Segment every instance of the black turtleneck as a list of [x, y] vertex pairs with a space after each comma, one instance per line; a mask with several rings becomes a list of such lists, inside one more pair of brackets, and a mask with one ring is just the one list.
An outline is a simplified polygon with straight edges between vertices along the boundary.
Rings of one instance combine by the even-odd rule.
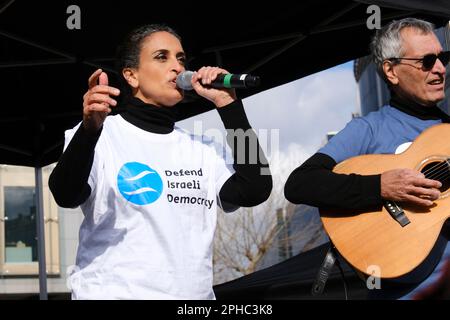
[[[353, 174], [348, 175], [342, 174], [337, 174], [332, 171], [336, 164], [335, 160], [326, 154], [320, 153], [316, 153], [299, 167], [292, 172], [287, 181], [285, 187], [285, 197], [293, 203], [300, 204], [305, 204], [317, 207], [327, 208], [359, 209], [364, 210], [370, 208], [380, 208], [383, 202], [381, 196], [381, 175], [375, 175], [365, 176]], [[394, 95], [390, 102], [391, 106], [405, 113], [424, 120], [440, 119], [444, 122], [448, 122], [449, 117], [436, 106], [431, 107], [427, 107], [408, 101], [403, 100]]]
[[[87, 182], [93, 163], [96, 144], [101, 134], [102, 128], [96, 134], [88, 133], [81, 124], [49, 178], [49, 186], [58, 205], [73, 208], [83, 203], [90, 196], [91, 188]], [[252, 164], [247, 161], [243, 164], [238, 164], [237, 157], [237, 149], [232, 149], [235, 162], [234, 166], [235, 172], [224, 184], [219, 193], [220, 203], [225, 210], [229, 211], [241, 206], [247, 207], [256, 205], [263, 202], [269, 197], [272, 187], [272, 180], [270, 175], [261, 175], [260, 173], [264, 168], [268, 171], [268, 165], [258, 142], [257, 147], [257, 163]], [[160, 134], [168, 134], [173, 131], [176, 116], [171, 108], [159, 107], [145, 103], [137, 98], [131, 98], [127, 103], [121, 115], [125, 120], [145, 131]], [[236, 101], [227, 106], [217, 109], [226, 129], [241, 129], [245, 131], [251, 128], [240, 100]], [[249, 154], [256, 151], [250, 149], [255, 147], [250, 144], [249, 140], [245, 140], [244, 159], [250, 159]], [[231, 135], [229, 138], [233, 138], [235, 143], [239, 137]], [[251, 129], [250, 134], [256, 136]]]
[[167, 134], [173, 131], [176, 118], [172, 108], [160, 107], [145, 103], [138, 98], [132, 97], [129, 101], [124, 112], [120, 115], [127, 121], [143, 130], [154, 133], [161, 134]]
[[450, 123], [450, 117], [435, 105], [433, 106], [424, 106], [413, 101], [403, 99], [391, 91], [391, 96], [390, 105], [395, 108], [405, 113], [413, 116], [422, 120], [441, 120], [445, 123]]

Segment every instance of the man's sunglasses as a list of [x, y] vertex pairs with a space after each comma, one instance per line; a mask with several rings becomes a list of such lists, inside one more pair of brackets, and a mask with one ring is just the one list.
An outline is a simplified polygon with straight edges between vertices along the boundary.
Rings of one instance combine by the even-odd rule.
[[449, 63], [450, 59], [450, 51], [443, 51], [445, 52], [440, 52], [438, 55], [434, 54], [428, 54], [426, 55], [422, 58], [403, 58], [405, 57], [392, 58], [386, 59], [390, 61], [403, 60], [411, 60], [418, 61], [422, 62], [423, 69], [427, 71], [431, 70], [435, 64], [437, 59], [439, 59], [445, 67]]

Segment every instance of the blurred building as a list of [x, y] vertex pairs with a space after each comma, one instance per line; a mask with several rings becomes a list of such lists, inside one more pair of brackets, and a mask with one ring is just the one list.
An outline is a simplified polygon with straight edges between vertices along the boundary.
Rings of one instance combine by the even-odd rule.
[[[0, 299], [37, 299], [39, 290], [37, 244], [36, 229], [35, 182], [35, 173], [33, 168], [4, 165], [0, 165]], [[67, 273], [75, 263], [75, 258], [78, 241], [78, 230], [83, 217], [80, 209], [66, 209], [58, 207], [54, 200], [48, 187], [48, 178], [55, 165], [43, 168], [43, 185], [46, 263], [48, 280], [47, 285], [50, 299], [69, 298], [69, 289], [66, 283]]]

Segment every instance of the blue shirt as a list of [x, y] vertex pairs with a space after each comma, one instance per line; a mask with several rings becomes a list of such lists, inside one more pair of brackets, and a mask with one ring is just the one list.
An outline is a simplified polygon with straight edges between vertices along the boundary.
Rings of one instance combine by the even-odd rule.
[[441, 120], [423, 120], [407, 114], [388, 105], [375, 112], [373, 112], [362, 118], [356, 118], [349, 122], [346, 127], [331, 139], [329, 143], [317, 152], [329, 155], [338, 163], [351, 157], [366, 154], [392, 154], [396, 153], [398, 147], [406, 143], [412, 143], [420, 133], [431, 126], [441, 123]]
[[[356, 118], [349, 122], [344, 129], [331, 139], [329, 143], [318, 151], [331, 157], [338, 163], [352, 157], [364, 154], [393, 154], [402, 152], [411, 144], [422, 131], [434, 125], [442, 123], [442, 120], [423, 120], [407, 114], [388, 105], [380, 109], [379, 111], [373, 112], [362, 118]], [[375, 298], [396, 298], [409, 299], [417, 293], [437, 280], [446, 258], [450, 258], [450, 246], [447, 240], [442, 235], [438, 240], [437, 244], [426, 261], [422, 264], [421, 268], [429, 268], [429, 264], [433, 259], [432, 255], [440, 255], [444, 250], [444, 253], [438, 265], [427, 279], [418, 285], [408, 286], [408, 288], [397, 288], [394, 290], [383, 290], [383, 281], [381, 282], [382, 290], [372, 290], [371, 296]]]

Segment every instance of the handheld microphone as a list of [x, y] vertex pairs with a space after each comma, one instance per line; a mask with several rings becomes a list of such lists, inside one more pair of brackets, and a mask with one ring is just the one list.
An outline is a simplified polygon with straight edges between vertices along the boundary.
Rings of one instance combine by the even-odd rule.
[[[219, 74], [216, 78], [209, 86], [215, 88], [251, 88], [259, 86], [260, 82], [260, 78], [258, 76], [254, 76], [246, 74]], [[176, 83], [179, 88], [185, 90], [192, 90], [193, 88], [191, 82], [192, 77], [195, 72], [189, 71], [184, 71], [177, 76]]]

